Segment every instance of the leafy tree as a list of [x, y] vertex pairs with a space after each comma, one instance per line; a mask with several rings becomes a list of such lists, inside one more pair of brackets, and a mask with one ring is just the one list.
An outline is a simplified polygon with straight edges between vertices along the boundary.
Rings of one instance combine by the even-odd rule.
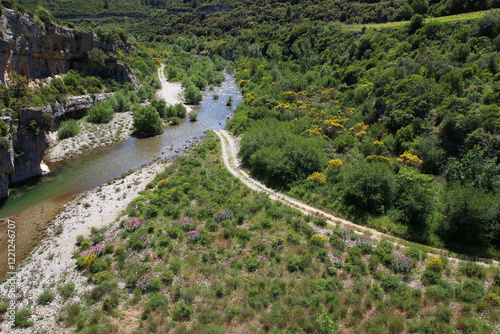
[[395, 202], [395, 206], [398, 210], [400, 214], [399, 217], [400, 222], [411, 225], [423, 225], [433, 208], [433, 198], [432, 185], [433, 177], [421, 173], [415, 169], [407, 167], [402, 167], [397, 175], [397, 197]]
[[101, 72], [105, 67], [105, 63], [108, 58], [108, 57], [103, 50], [97, 48], [93, 48], [88, 52], [87, 57], [87, 61], [89, 68], [90, 72]]
[[186, 101], [186, 103], [191, 104], [198, 104], [202, 99], [202, 94], [199, 88], [194, 86], [195, 85], [191, 85], [186, 88], [184, 95], [184, 97]]
[[380, 163], [363, 163], [363, 164], [344, 169], [343, 173], [344, 179], [341, 184], [343, 201], [345, 205], [352, 213], [363, 214], [369, 213], [374, 214], [382, 214], [392, 207], [396, 192], [396, 178], [390, 166]]
[[[409, 26], [409, 32], [411, 33], [415, 33], [416, 31], [424, 26], [424, 20], [421, 14], [416, 14], [411, 17], [411, 18]], [[422, 0], [418, 0], [420, 1]]]
[[35, 16], [39, 19], [46, 24], [50, 23], [53, 19], [53, 18], [49, 11], [42, 7], [43, 6], [38, 6], [35, 10]]
[[482, 190], [465, 185], [455, 184], [451, 184], [445, 193], [443, 200], [444, 206], [442, 219], [439, 226], [441, 234], [451, 245], [478, 248], [486, 248], [492, 245], [492, 241], [499, 240], [500, 234], [500, 207], [491, 203], [499, 203], [500, 199], [497, 195], [490, 194]]
[[500, 167], [497, 163], [497, 158], [488, 158], [486, 149], [482, 148], [478, 145], [475, 145], [473, 149], [467, 151], [460, 160], [453, 159], [449, 165], [446, 174], [449, 180], [454, 181], [458, 181], [464, 185], [469, 185], [490, 190], [497, 192], [500, 188]]
[[162, 122], [159, 114], [153, 106], [147, 105], [138, 108], [133, 114], [133, 123], [134, 133], [141, 136], [153, 136], [163, 133]]
[[113, 118], [114, 116], [114, 112], [113, 107], [109, 101], [102, 101], [102, 102], [98, 104], [91, 107], [88, 114], [87, 119], [89, 122], [96, 123], [106, 123], [110, 122]]
[[325, 155], [322, 142], [317, 138], [305, 138], [291, 133], [284, 124], [273, 119], [264, 119], [256, 122], [248, 131], [243, 138], [240, 152], [243, 162], [249, 166], [253, 174], [265, 180], [268, 184], [278, 187], [285, 187], [289, 186], [291, 182], [305, 178], [314, 172], [321, 171], [326, 164], [326, 155]]
[[4, 121], [1, 118], [0, 120], [0, 136], [6, 136], [8, 134], [8, 130], [6, 125]]

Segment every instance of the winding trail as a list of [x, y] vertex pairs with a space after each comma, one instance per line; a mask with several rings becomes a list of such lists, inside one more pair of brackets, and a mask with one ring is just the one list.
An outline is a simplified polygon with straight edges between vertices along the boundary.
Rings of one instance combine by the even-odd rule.
[[[270, 198], [274, 200], [279, 200], [289, 206], [297, 209], [306, 214], [320, 213], [327, 217], [327, 222], [329, 225], [336, 226], [343, 224], [348, 224], [355, 228], [355, 232], [359, 234], [366, 233], [370, 233], [372, 238], [379, 240], [383, 238], [390, 240], [393, 244], [397, 244], [403, 247], [407, 247], [402, 241], [402, 239], [383, 233], [371, 228], [357, 224], [342, 218], [333, 215], [304, 203], [294, 198], [269, 188], [262, 183], [250, 177], [246, 171], [242, 167], [241, 162], [238, 157], [238, 140], [233, 137], [227, 130], [215, 130], [214, 132], [218, 135], [221, 141], [223, 159], [226, 167], [231, 173], [251, 189], [268, 193]], [[446, 253], [449, 251], [427, 246], [426, 247], [435, 253], [426, 253], [431, 256], [442, 253]], [[494, 266], [499, 266], [499, 261], [492, 260]], [[457, 258], [450, 258], [450, 260], [457, 261], [464, 261]], [[482, 262], [476, 262], [480, 264], [488, 265]]]

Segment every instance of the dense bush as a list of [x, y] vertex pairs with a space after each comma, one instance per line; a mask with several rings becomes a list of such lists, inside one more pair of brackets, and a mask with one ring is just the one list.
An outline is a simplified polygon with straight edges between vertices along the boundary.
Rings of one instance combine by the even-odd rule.
[[75, 136], [79, 133], [79, 127], [76, 120], [70, 119], [71, 120], [63, 121], [61, 124], [57, 132], [58, 141], [59, 140]]
[[193, 85], [191, 85], [186, 88], [184, 95], [185, 100], [187, 104], [198, 104], [202, 99], [202, 94], [199, 88]]
[[94, 123], [106, 123], [110, 122], [113, 118], [114, 116], [114, 112], [112, 104], [108, 101], [102, 101], [102, 102], [98, 104], [91, 107], [87, 116], [87, 121]]
[[289, 186], [291, 182], [305, 178], [314, 172], [322, 170], [326, 164], [326, 157], [321, 142], [315, 138], [304, 138], [290, 133], [283, 124], [271, 119], [265, 119], [257, 122], [248, 130], [242, 140], [240, 153], [245, 164], [249, 166], [253, 174], [263, 179], [269, 184], [278, 187], [285, 187]]
[[380, 214], [384, 213], [392, 207], [395, 196], [396, 186], [396, 178], [389, 165], [378, 163], [371, 163], [352, 167], [344, 172], [345, 180], [343, 183], [343, 199], [346, 206], [350, 208], [353, 212]]
[[159, 114], [154, 107], [150, 106], [143, 106], [135, 110], [133, 114], [134, 119], [133, 122], [134, 133], [140, 136], [153, 136], [163, 133], [162, 122]]

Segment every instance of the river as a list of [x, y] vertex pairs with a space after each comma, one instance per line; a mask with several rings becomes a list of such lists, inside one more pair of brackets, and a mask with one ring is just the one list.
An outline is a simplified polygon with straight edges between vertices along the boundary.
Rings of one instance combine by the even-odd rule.
[[[0, 218], [12, 217], [16, 224], [16, 256], [18, 260], [27, 256], [35, 244], [44, 237], [44, 232], [57, 212], [76, 194], [92, 189], [130, 170], [136, 169], [159, 158], [168, 159], [180, 154], [188, 146], [190, 141], [201, 137], [206, 130], [216, 130], [224, 127], [228, 117], [232, 115], [233, 107], [226, 107], [226, 100], [232, 95], [234, 107], [243, 100], [234, 81], [234, 77], [226, 74], [226, 78], [220, 87], [216, 87], [211, 91], [207, 89], [200, 105], [193, 109], [199, 114], [196, 122], [190, 122], [186, 119], [176, 126], [168, 126], [162, 135], [144, 139], [133, 138], [69, 159], [48, 165], [51, 170], [50, 174], [26, 182], [11, 189], [11, 195], [0, 203]], [[6, 259], [6, 235], [7, 223], [5, 219], [0, 226], [0, 256], [2, 260]], [[220, 95], [218, 100], [213, 99], [213, 94]], [[0, 269], [0, 275], [5, 273]], [[0, 268], [4, 266], [0, 263]]]

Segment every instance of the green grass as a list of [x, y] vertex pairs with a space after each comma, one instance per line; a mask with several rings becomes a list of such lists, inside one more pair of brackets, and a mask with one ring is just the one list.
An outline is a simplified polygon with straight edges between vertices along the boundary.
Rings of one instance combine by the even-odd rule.
[[[341, 227], [330, 229], [313, 225], [314, 219], [247, 188], [227, 171], [222, 162], [220, 145], [214, 134], [208, 134], [200, 144], [186, 155], [177, 158], [129, 206], [126, 213], [129, 219], [136, 217], [142, 223], [121, 225], [108, 231], [117, 238], [106, 238], [103, 230], [94, 230], [90, 238], [97, 243], [115, 246], [115, 252], [100, 253], [95, 262], [82, 272], [95, 282], [83, 299], [82, 309], [69, 310], [63, 323], [77, 325], [77, 332], [86, 332], [99, 328], [117, 332], [125, 330], [120, 326], [132, 326], [132, 331], [154, 333], [210, 333], [231, 332], [235, 327], [244, 332], [288, 332], [329, 333], [340, 327], [353, 332], [418, 332], [432, 327], [438, 332], [448, 332], [459, 329], [489, 334], [500, 317], [500, 308], [496, 299], [500, 289], [495, 271], [472, 264], [457, 265], [445, 258], [438, 260], [440, 266], [428, 268], [420, 251], [415, 248], [398, 249], [388, 242], [373, 242], [373, 249], [357, 241], [357, 236]], [[413, 259], [417, 267], [405, 274], [390, 264], [399, 252]], [[104, 274], [97, 273], [97, 263], [108, 263], [105, 279], [96, 279]], [[477, 318], [483, 309], [489, 309], [488, 317]], [[482, 285], [486, 279], [495, 282], [485, 290]], [[199, 237], [189, 236], [188, 230], [198, 230]], [[450, 302], [461, 312], [450, 312]], [[87, 247], [82, 242], [76, 256]], [[422, 283], [428, 284], [428, 294], [421, 287]], [[120, 320], [127, 313], [127, 322]]]
[[[481, 18], [489, 12], [489, 11], [481, 11], [454, 15], [438, 17], [431, 18], [427, 18], [423, 21], [426, 23], [434, 22], [449, 23], [469, 22]], [[368, 24], [360, 24], [342, 25], [343, 29], [355, 31], [361, 31], [365, 27], [368, 29], [396, 29], [402, 26], [410, 23], [410, 21], [402, 21], [398, 22], [391, 22], [375, 24], [376, 23]]]

